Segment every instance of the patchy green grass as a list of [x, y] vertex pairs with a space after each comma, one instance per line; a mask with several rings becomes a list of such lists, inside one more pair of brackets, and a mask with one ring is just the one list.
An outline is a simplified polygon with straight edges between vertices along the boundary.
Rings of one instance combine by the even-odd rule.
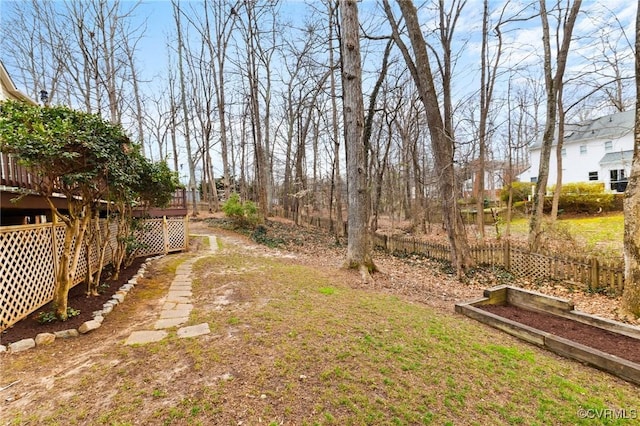
[[[134, 347], [104, 347], [105, 353], [91, 361], [101, 367], [82, 370], [55, 381], [55, 392], [41, 387], [42, 409], [27, 412], [4, 405], [0, 418], [9, 424], [176, 425], [242, 424], [349, 425], [512, 425], [555, 425], [630, 424], [628, 419], [586, 419], [584, 414], [623, 409], [632, 414], [640, 408], [638, 388], [601, 372], [556, 356], [449, 311], [441, 311], [395, 296], [351, 287], [349, 282], [360, 279], [356, 273], [308, 268], [290, 259], [261, 256], [254, 252], [224, 244], [226, 250], [200, 260], [194, 268], [194, 302], [198, 321], [208, 322], [213, 333], [193, 339], [178, 339], [174, 332], [162, 342]], [[30, 366], [18, 356], [5, 358], [3, 368], [10, 370], [18, 367], [27, 375]], [[57, 360], [44, 358], [39, 361], [53, 367]]]
[[[546, 229], [548, 233], [555, 233], [570, 237], [580, 245], [584, 250], [586, 254], [592, 254], [596, 255], [603, 254], [615, 254], [620, 255], [622, 247], [624, 228], [624, 218], [622, 213], [591, 217], [580, 217], [564, 218], [560, 217], [556, 224], [550, 225], [548, 222], [543, 225], [543, 229]], [[511, 233], [526, 238], [529, 232], [529, 218], [518, 218], [511, 221]], [[504, 234], [506, 224], [501, 224], [501, 233]]]
[[622, 213], [619, 214], [596, 217], [565, 219], [561, 220], [561, 223], [566, 224], [569, 228], [570, 232], [577, 237], [584, 239], [591, 248], [599, 243], [622, 243], [624, 230], [624, 218]]

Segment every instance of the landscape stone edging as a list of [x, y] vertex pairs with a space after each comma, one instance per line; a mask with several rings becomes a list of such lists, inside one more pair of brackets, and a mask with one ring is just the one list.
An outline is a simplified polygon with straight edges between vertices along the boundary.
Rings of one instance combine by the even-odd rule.
[[150, 262], [163, 257], [166, 255], [159, 255], [147, 258], [138, 271], [128, 282], [117, 289], [112, 298], [103, 304], [103, 309], [92, 312], [92, 319], [85, 322], [77, 329], [71, 329], [59, 331], [52, 333], [40, 333], [34, 338], [29, 338], [25, 339], [5, 345], [0, 345], [0, 354], [6, 353], [7, 354], [16, 353], [36, 347], [53, 343], [57, 339], [64, 339], [78, 336], [87, 333], [100, 327], [103, 321], [105, 316], [112, 312], [114, 306], [123, 303], [129, 291], [135, 287], [138, 279], [143, 277]]

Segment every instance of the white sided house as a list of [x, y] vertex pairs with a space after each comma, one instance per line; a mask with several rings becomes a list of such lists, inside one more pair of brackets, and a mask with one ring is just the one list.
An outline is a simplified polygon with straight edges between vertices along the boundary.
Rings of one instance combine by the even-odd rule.
[[[604, 183], [605, 192], [625, 192], [630, 172], [633, 155], [633, 149], [634, 111], [626, 111], [575, 124], [566, 124], [562, 154], [562, 183], [599, 182]], [[536, 140], [529, 148], [530, 161], [531, 167], [518, 177], [521, 182], [537, 183], [541, 152], [541, 140]], [[557, 178], [557, 158], [556, 151], [557, 143], [554, 141], [550, 158], [548, 186], [555, 185]]]
[[8, 99], [19, 100], [28, 103], [32, 105], [37, 105], [37, 103], [26, 95], [18, 90], [8, 73], [2, 62], [0, 60], [0, 101]]

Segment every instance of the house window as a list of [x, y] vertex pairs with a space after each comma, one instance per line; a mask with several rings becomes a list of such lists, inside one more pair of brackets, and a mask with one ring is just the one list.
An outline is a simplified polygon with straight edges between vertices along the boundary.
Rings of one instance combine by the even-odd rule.
[[537, 176], [535, 177], [531, 177], [530, 180], [531, 183], [537, 183]]
[[625, 192], [628, 181], [626, 177], [624, 169], [611, 169], [610, 172], [610, 189], [617, 192]]
[[585, 145], [580, 145], [580, 154], [582, 155], [586, 155], [587, 153], [587, 146]]
[[561, 151], [561, 155], [562, 157], [566, 157], [566, 148], [562, 148]]
[[589, 172], [589, 181], [597, 181], [598, 179], [598, 172], [596, 171], [592, 172]]
[[606, 141], [604, 144], [605, 152], [611, 152], [613, 149], [613, 145], [612, 141]]

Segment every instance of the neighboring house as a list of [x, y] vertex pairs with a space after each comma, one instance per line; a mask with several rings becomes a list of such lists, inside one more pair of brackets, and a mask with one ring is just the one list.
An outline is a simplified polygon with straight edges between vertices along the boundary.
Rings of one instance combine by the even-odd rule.
[[[513, 181], [513, 176], [517, 174], [516, 170], [521, 172], [522, 166], [518, 169], [514, 166], [515, 170], [510, 171], [508, 162], [499, 160], [486, 160], [484, 166], [484, 198], [493, 201], [499, 200], [501, 191], [503, 187]], [[463, 195], [465, 198], [470, 197], [477, 197], [479, 190], [478, 182], [480, 173], [478, 160], [474, 160], [468, 164], [466, 174], [467, 178], [463, 181]]]
[[[630, 172], [633, 153], [633, 135], [635, 115], [635, 111], [626, 111], [579, 123], [565, 125], [564, 143], [562, 150], [562, 183], [595, 182], [600, 182], [604, 184], [605, 190], [615, 192], [625, 192]], [[531, 167], [519, 176], [521, 182], [537, 182], [540, 161], [541, 147], [541, 139], [529, 146], [530, 161]], [[554, 142], [550, 158], [548, 186], [555, 185], [557, 178], [557, 169], [556, 142]]]
[[2, 62], [0, 60], [0, 101], [7, 99], [19, 100], [33, 105], [37, 105], [37, 103], [26, 95], [19, 91], [13, 82]]

